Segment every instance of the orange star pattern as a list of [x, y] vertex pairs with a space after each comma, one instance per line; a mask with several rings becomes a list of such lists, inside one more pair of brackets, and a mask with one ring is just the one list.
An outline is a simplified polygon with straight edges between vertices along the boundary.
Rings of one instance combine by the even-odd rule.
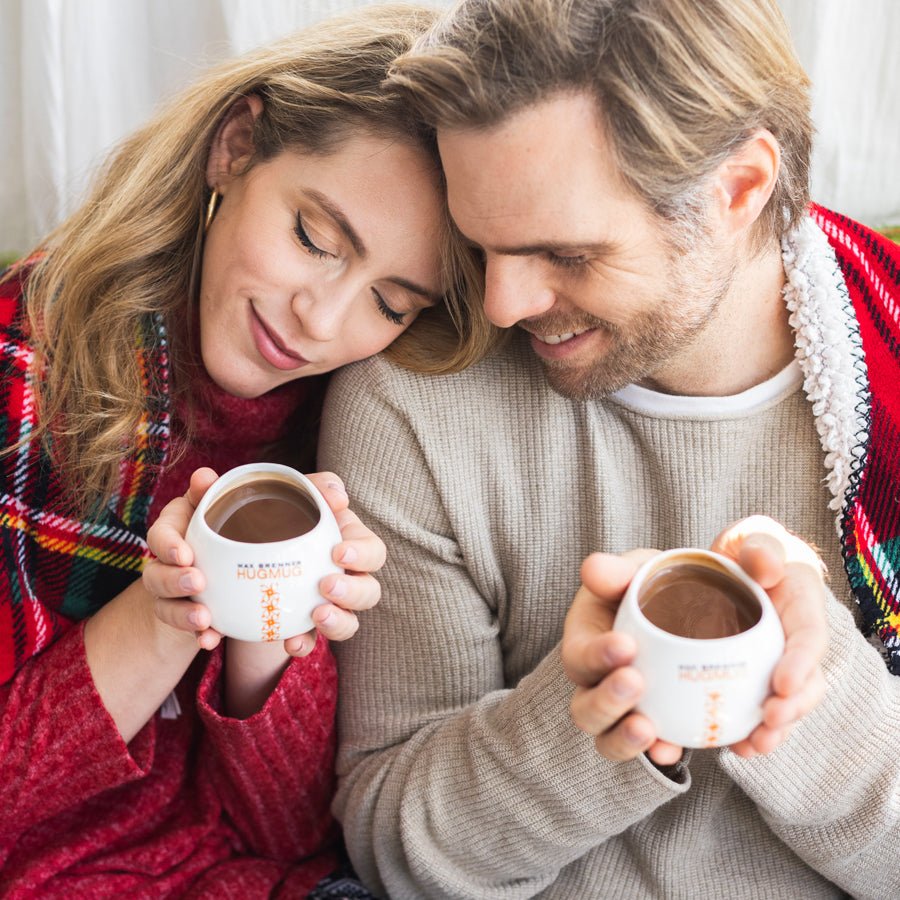
[[712, 747], [717, 746], [721, 726], [719, 721], [720, 713], [721, 692], [714, 690], [708, 692], [705, 705], [706, 717], [706, 732], [703, 744], [707, 747]]
[[260, 606], [261, 610], [262, 630], [261, 634], [264, 641], [272, 641], [280, 639], [280, 595], [274, 585], [261, 585]]

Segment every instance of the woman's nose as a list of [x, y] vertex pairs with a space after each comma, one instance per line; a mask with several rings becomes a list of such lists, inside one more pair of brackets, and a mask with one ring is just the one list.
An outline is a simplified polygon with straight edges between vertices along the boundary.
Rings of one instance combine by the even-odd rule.
[[291, 305], [293, 313], [300, 322], [304, 334], [312, 340], [319, 342], [333, 341], [339, 337], [349, 306], [349, 300], [338, 287], [327, 289], [319, 289], [299, 291], [294, 295]]
[[528, 257], [487, 257], [485, 273], [485, 297], [484, 304], [485, 314], [491, 322], [499, 327], [510, 327], [523, 320], [539, 315], [552, 307], [555, 300], [554, 291], [544, 282], [539, 268]]

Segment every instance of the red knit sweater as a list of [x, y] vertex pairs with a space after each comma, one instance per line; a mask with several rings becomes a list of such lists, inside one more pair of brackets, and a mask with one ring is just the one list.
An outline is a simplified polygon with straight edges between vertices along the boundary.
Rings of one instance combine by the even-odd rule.
[[[221, 714], [220, 683], [223, 650], [200, 654], [177, 688], [177, 716], [168, 702], [126, 746], [97, 693], [86, 663], [82, 622], [69, 626], [57, 615], [59, 636], [41, 651], [27, 658], [0, 690], [0, 896], [5, 898], [202, 897], [303, 897], [318, 880], [334, 868], [336, 829], [328, 811], [333, 789], [334, 726], [336, 675], [331, 652], [323, 639], [309, 657], [291, 662], [263, 709], [247, 720], [234, 720]], [[192, 399], [200, 400], [195, 439], [188, 454], [155, 481], [150, 522], [168, 499], [185, 491], [190, 471], [203, 464], [221, 471], [258, 457], [264, 445], [282, 435], [285, 421], [307, 390], [303, 381], [253, 402], [232, 398], [207, 381], [192, 387]], [[178, 440], [178, 409], [171, 427]], [[15, 595], [0, 598], [3, 603], [17, 603]]]
[[60, 898], [269, 897], [277, 885], [283, 897], [303, 897], [336, 863], [329, 848], [335, 835], [328, 810], [333, 788], [333, 719], [336, 695], [334, 663], [324, 640], [308, 658], [293, 661], [261, 712], [244, 721], [223, 717], [219, 710], [220, 652], [198, 659], [176, 691], [182, 714], [170, 720], [159, 713], [126, 746], [94, 687], [84, 654], [83, 625], [79, 625], [22, 668], [14, 680], [0, 689], [0, 752], [4, 777], [0, 786], [0, 894], [5, 898]]

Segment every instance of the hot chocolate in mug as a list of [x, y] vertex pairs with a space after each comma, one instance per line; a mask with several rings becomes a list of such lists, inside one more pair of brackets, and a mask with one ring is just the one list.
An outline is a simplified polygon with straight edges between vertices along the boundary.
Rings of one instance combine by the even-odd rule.
[[762, 703], [771, 692], [771, 674], [784, 650], [784, 635], [781, 622], [766, 592], [732, 560], [711, 551], [676, 548], [657, 555], [639, 569], [626, 592], [616, 616], [614, 630], [631, 635], [638, 645], [634, 665], [644, 678], [644, 690], [636, 709], [653, 722], [658, 738], [684, 747], [715, 747], [733, 744], [746, 737], [762, 720]]
[[311, 610], [325, 602], [319, 591], [319, 582], [326, 575], [343, 571], [332, 559], [333, 548], [342, 541], [341, 531], [327, 502], [310, 480], [289, 466], [261, 463], [237, 467], [224, 474], [205, 492], [190, 521], [185, 539], [194, 552], [194, 566], [202, 572], [207, 583], [203, 592], [194, 598], [209, 608], [212, 628], [224, 635], [246, 641], [277, 641], [312, 630]]

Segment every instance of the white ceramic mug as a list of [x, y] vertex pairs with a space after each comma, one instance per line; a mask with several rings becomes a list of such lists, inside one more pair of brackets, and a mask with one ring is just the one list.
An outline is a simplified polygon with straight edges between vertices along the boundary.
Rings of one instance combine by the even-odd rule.
[[[282, 640], [308, 631], [314, 627], [310, 614], [315, 607], [326, 602], [319, 592], [319, 582], [326, 575], [343, 571], [332, 559], [332, 550], [342, 539], [339, 527], [327, 502], [311, 481], [293, 468], [267, 462], [237, 467], [224, 474], [209, 488], [192, 516], [185, 539], [194, 552], [194, 564], [206, 578], [205, 590], [194, 598], [209, 608], [213, 628], [224, 635], [246, 641], [269, 641]], [[225, 523], [211, 524], [208, 515], [216, 502], [229, 495], [223, 502], [234, 507], [233, 512], [246, 508], [254, 497], [250, 486], [262, 482], [277, 483], [288, 497], [299, 496], [298, 506], [309, 512], [310, 530], [278, 540], [257, 540], [267, 532], [251, 535], [252, 542], [234, 540], [217, 533], [219, 529], [227, 531]], [[252, 499], [242, 499], [242, 492]]]
[[[762, 720], [762, 704], [771, 691], [771, 673], [783, 653], [784, 637], [781, 622], [765, 591], [732, 560], [708, 550], [674, 549], [655, 556], [639, 569], [626, 592], [616, 616], [614, 630], [633, 636], [638, 646], [634, 665], [644, 678], [644, 691], [635, 709], [650, 718], [660, 739], [686, 747], [713, 747], [730, 745], [745, 738]], [[656, 574], [683, 564], [703, 567], [731, 579], [747, 598], [758, 604], [758, 619], [746, 629], [726, 637], [708, 638], [686, 637], [672, 633], [652, 623], [641, 610], [647, 584]]]

